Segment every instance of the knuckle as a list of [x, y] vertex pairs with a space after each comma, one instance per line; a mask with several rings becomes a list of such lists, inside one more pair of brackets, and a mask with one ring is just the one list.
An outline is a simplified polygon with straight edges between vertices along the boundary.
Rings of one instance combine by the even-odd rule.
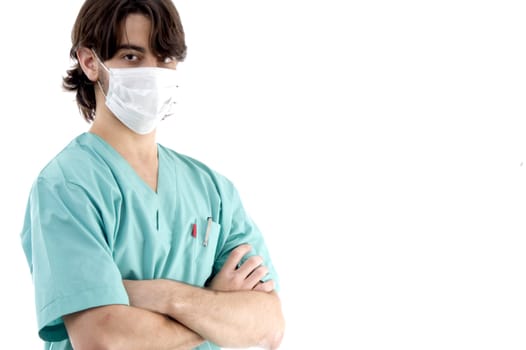
[[241, 258], [251, 249], [249, 245], [248, 244], [245, 244], [238, 246], [232, 250], [231, 255], [232, 256], [239, 259]]
[[236, 260], [239, 260], [241, 258], [242, 254], [242, 252], [240, 252], [240, 251], [236, 249], [231, 252], [230, 256]]
[[231, 257], [236, 258], [236, 260], [239, 260], [243, 255], [244, 254], [242, 250], [238, 249], [236, 249], [231, 252]]
[[261, 277], [262, 276], [264, 276], [268, 271], [268, 269], [264, 266], [261, 265], [254, 270], [253, 274], [254, 274]]
[[262, 264], [263, 262], [263, 258], [259, 256], [251, 256], [247, 261], [247, 262], [251, 262], [249, 263], [257, 266]]
[[272, 280], [270, 280], [265, 283], [265, 287], [266, 291], [270, 292], [270, 291], [274, 290], [274, 281]]
[[261, 280], [267, 275], [268, 271], [266, 268], [258, 268], [252, 273], [251, 277], [252, 279], [257, 281], [260, 283], [265, 283]]
[[247, 251], [251, 249], [251, 246], [248, 244], [242, 244], [238, 246], [234, 249], [236, 250], [241, 251]]

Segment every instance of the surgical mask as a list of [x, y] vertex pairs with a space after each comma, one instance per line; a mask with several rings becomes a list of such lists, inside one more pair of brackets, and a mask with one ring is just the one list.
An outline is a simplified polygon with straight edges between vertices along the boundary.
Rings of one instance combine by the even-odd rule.
[[[173, 109], [175, 104], [174, 97], [177, 88], [176, 79], [176, 71], [173, 69], [153, 67], [125, 68], [108, 68], [97, 58], [100, 63], [109, 74], [109, 85], [107, 93], [105, 95], [106, 100], [105, 104], [109, 109], [123, 124], [136, 133], [143, 135], [152, 132], [158, 125], [161, 120], [169, 116], [174, 114]], [[100, 81], [98, 83], [104, 93]]]

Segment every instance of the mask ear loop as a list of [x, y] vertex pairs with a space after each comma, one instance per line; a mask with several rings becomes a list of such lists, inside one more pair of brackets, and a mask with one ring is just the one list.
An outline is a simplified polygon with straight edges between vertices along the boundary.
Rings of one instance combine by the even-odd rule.
[[[164, 121], [166, 119], [175, 115], [176, 114], [173, 110], [174, 106], [178, 103], [172, 99], [174, 98], [172, 97], [171, 97], [168, 103], [170, 106], [168, 109], [168, 113], [167, 113], [160, 119]], [[176, 84], [175, 89], [179, 89], [179, 85], [177, 85]]]
[[106, 95], [100, 82], [100, 80], [97, 80], [97, 83], [104, 97], [106, 98]]
[[[101, 66], [110, 74], [110, 70], [106, 67], [102, 61], [93, 49], [91, 49], [96, 59]], [[99, 78], [97, 81], [97, 83], [104, 97], [106, 98], [106, 93], [105, 93], [100, 80]]]

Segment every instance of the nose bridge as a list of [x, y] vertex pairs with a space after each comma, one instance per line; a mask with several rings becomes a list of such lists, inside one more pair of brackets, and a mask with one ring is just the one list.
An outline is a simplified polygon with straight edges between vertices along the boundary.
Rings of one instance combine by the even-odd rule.
[[151, 52], [147, 54], [143, 62], [144, 62], [144, 65], [150, 67], [158, 67], [160, 64], [159, 59]]

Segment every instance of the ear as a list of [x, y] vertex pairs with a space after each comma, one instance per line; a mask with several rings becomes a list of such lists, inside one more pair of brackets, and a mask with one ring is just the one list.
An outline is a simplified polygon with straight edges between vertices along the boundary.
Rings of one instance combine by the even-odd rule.
[[92, 50], [88, 48], [84, 47], [77, 48], [77, 58], [81, 68], [90, 81], [95, 82], [99, 79], [99, 63]]

